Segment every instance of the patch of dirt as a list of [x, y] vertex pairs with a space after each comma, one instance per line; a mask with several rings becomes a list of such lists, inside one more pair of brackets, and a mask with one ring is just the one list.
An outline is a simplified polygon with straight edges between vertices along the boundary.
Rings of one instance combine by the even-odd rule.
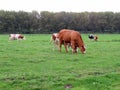
[[64, 88], [69, 89], [73, 87], [71, 84], [66, 84], [64, 87]]

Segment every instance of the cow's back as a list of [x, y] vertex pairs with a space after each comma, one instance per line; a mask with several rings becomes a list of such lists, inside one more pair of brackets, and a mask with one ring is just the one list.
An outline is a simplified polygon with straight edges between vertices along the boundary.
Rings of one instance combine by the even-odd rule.
[[62, 29], [59, 33], [58, 38], [59, 36], [59, 39], [69, 43], [71, 40], [71, 32], [74, 30]]

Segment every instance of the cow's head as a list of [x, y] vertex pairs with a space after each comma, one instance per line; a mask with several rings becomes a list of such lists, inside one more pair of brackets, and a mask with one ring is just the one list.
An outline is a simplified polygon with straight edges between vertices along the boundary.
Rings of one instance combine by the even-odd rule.
[[25, 40], [25, 36], [21, 35], [20, 36], [19, 34], [18, 39], [23, 40]]
[[86, 52], [86, 47], [84, 46], [82, 46], [80, 47], [82, 54], [85, 54]]

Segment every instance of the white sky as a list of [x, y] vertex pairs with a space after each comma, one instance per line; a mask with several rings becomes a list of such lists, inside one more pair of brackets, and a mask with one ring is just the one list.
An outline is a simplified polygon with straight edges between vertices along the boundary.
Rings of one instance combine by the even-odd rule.
[[30, 12], [34, 10], [39, 12], [43, 11], [58, 12], [62, 11], [71, 12], [82, 12], [86, 11], [90, 12], [94, 11], [95, 12], [102, 12], [100, 11], [104, 12], [105, 11], [120, 12], [120, 0], [0, 0], [0, 10], [19, 11], [21, 10], [24, 11]]

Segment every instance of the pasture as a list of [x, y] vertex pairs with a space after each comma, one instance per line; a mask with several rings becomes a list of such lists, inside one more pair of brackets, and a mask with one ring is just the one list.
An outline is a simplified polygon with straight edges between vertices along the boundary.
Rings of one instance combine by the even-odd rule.
[[86, 44], [87, 48], [86, 54], [81, 54], [80, 49], [78, 53], [79, 54], [72, 54], [72, 52], [66, 53], [63, 46], [62, 47], [62, 52], [56, 51], [58, 50], [53, 51], [52, 46], [49, 42], [50, 38], [50, 34], [27, 34], [29, 35], [24, 35], [26, 36], [26, 40], [20, 41], [8, 41], [8, 35], [0, 35], [0, 90], [120, 90], [120, 34], [98, 34], [99, 40], [98, 38], [98, 42], [88, 40], [88, 34], [82, 34], [83, 39], [85, 44]]

